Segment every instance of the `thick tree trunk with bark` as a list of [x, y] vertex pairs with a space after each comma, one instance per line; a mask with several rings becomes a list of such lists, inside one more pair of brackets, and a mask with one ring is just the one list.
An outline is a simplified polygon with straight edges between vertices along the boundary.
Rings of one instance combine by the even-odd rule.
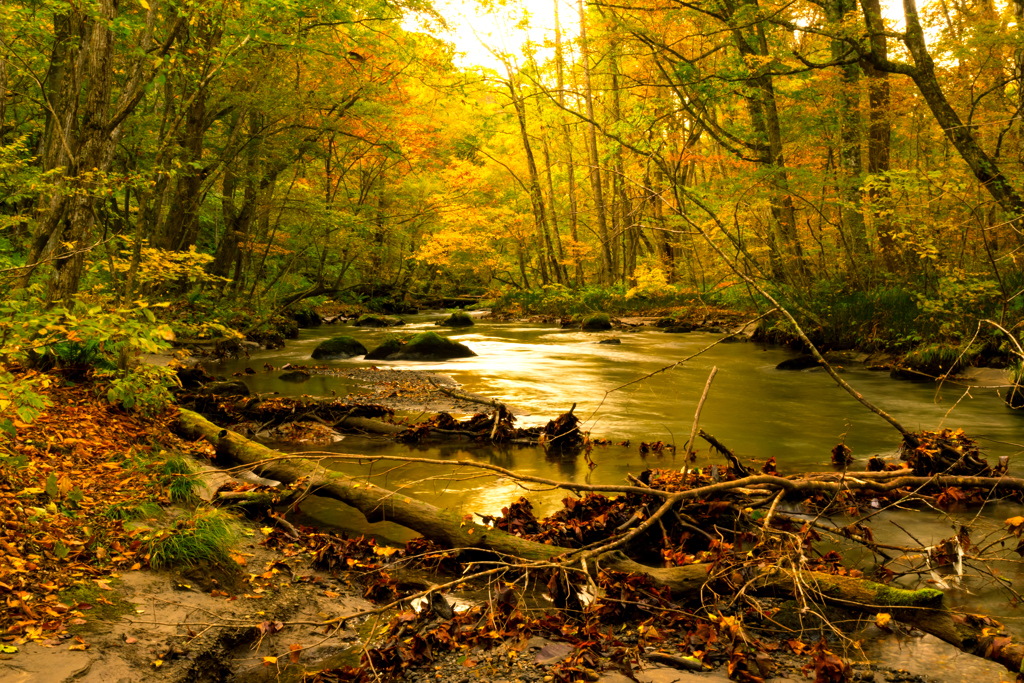
[[[110, 170], [116, 147], [123, 134], [123, 125], [142, 100], [146, 85], [156, 74], [152, 59], [166, 56], [184, 22], [183, 16], [176, 19], [162, 45], [153, 45], [153, 34], [161, 3], [156, 0], [149, 6], [146, 25], [137, 47], [139, 54], [117, 74], [125, 74], [118, 98], [112, 101], [115, 72], [115, 39], [113, 29], [119, 7], [113, 0], [100, 0], [91, 13], [77, 7], [56, 18], [56, 44], [53, 55], [59, 62], [46, 81], [50, 96], [59, 73], [58, 97], [48, 103], [49, 113], [45, 139], [42, 145], [43, 165], [49, 170], [63, 168], [64, 172], [46, 207], [42, 209], [39, 222], [30, 247], [28, 263], [32, 265], [22, 276], [20, 286], [27, 286], [36, 265], [51, 255], [55, 269], [50, 282], [50, 299], [67, 299], [77, 292], [96, 212], [97, 194], [94, 189], [105, 181], [103, 175]], [[70, 248], [61, 251], [63, 244], [71, 244]]]

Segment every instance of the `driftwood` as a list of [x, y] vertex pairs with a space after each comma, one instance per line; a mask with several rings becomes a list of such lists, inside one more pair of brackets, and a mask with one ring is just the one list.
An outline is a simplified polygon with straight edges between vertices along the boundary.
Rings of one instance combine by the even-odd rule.
[[[669, 587], [675, 599], [697, 598], [703, 588], [719, 580], [723, 568], [703, 563], [664, 568], [652, 567], [634, 561], [617, 548], [584, 552], [528, 540], [466, 519], [456, 512], [445, 510], [340, 473], [326, 470], [316, 462], [287, 456], [218, 427], [194, 412], [181, 410], [178, 426], [187, 437], [207, 439], [217, 445], [217, 452], [259, 470], [262, 475], [287, 482], [306, 478], [311, 492], [344, 502], [360, 511], [370, 522], [387, 520], [406, 527], [450, 548], [486, 550], [505, 559], [537, 562], [592, 572], [598, 568], [646, 575], [657, 584]], [[755, 576], [747, 582], [750, 589], [779, 591], [868, 613], [889, 612], [893, 618], [940, 638], [967, 653], [994, 661], [1015, 672], [1020, 671], [1024, 660], [1024, 643], [987, 617], [954, 612], [943, 605], [943, 593], [934, 589], [910, 590], [883, 585], [865, 579], [785, 567], [778, 563], [766, 567], [745, 566]], [[565, 483], [563, 488], [629, 490], [667, 497], [659, 511], [629, 534], [634, 534], [681, 499], [694, 497], [693, 489], [669, 494], [642, 487], [587, 487]], [[838, 482], [796, 482], [781, 477], [764, 475], [737, 480], [749, 485], [774, 484], [785, 491], [812, 485], [832, 486], [834, 491], [849, 486], [849, 476]], [[920, 477], [898, 477], [890, 481], [860, 480], [859, 486], [888, 488]], [[738, 482], [723, 482], [698, 489], [702, 498]], [[946, 477], [957, 480], [980, 480], [972, 485], [991, 485], [1006, 482], [1006, 477], [995, 481], [977, 477]]]

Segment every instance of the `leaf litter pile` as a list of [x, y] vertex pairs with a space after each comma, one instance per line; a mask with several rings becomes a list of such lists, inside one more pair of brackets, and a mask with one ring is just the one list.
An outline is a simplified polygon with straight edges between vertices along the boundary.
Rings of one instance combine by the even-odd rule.
[[110, 604], [103, 596], [119, 573], [147, 567], [165, 534], [148, 528], [143, 517], [160, 514], [159, 506], [169, 504], [182, 477], [181, 452], [201, 447], [183, 443], [169, 433], [174, 414], [152, 419], [129, 414], [111, 406], [87, 384], [64, 385], [57, 379], [44, 390], [51, 406], [30, 424], [14, 420], [16, 439], [0, 441], [0, 597], [6, 606], [0, 613], [0, 633], [4, 642], [51, 641], [68, 638], [67, 626], [84, 624], [94, 605], [68, 599], [68, 590], [76, 586], [88, 586], [98, 602]]
[[[785, 602], [771, 597], [733, 599], [749, 576], [741, 557], [750, 565], [777, 562], [777, 551], [752, 534], [737, 530], [728, 543], [720, 532], [715, 538], [700, 530], [736, 529], [736, 514], [745, 512], [733, 501], [693, 501], [675, 512], [680, 523], [664, 526], [637, 546], [649, 545], [646, 560], [668, 566], [695, 563], [710, 563], [708, 595], [703, 604], [678, 604], [667, 588], [654, 585], [646, 576], [599, 570], [592, 582], [556, 567], [528, 572], [511, 565], [487, 586], [459, 582], [458, 577], [480, 570], [482, 557], [477, 551], [445, 549], [426, 539], [414, 539], [403, 549], [386, 547], [366, 538], [347, 539], [303, 528], [298, 538], [278, 528], [263, 543], [289, 556], [305, 555], [316, 568], [332, 572], [365, 598], [393, 609], [386, 625], [374, 630], [373, 646], [364, 650], [360, 664], [307, 673], [308, 682], [433, 679], [442, 662], [481, 674], [480, 666], [497, 658], [504, 668], [490, 673], [497, 677], [520, 665], [519, 675], [544, 658], [547, 647], [534, 657], [528, 646], [539, 639], [565, 647], [546, 666], [544, 679], [563, 683], [598, 680], [602, 672], [619, 672], [632, 679], [637, 668], [655, 663], [695, 672], [723, 668], [732, 680], [755, 683], [786, 673], [826, 683], [852, 680], [852, 668], [838, 652], [853, 644], [827, 629], [782, 625]], [[543, 520], [535, 517], [531, 503], [523, 497], [502, 510], [501, 517], [482, 517], [484, 522], [520, 537], [566, 548], [579, 548], [604, 542], [658, 506], [653, 496], [631, 494], [614, 498], [595, 494], [564, 498], [562, 508]], [[811, 541], [820, 539], [812, 528], [795, 529], [783, 522], [801, 542], [814, 570], [837, 574], [850, 573], [837, 552], [818, 552]], [[673, 491], [710, 481], [710, 471], [691, 471], [689, 481], [677, 470], [650, 470], [642, 474], [647, 485]], [[431, 591], [415, 610], [407, 599], [437, 584], [409, 578], [427, 573], [433, 582], [449, 580], [449, 588]], [[455, 611], [442, 593], [477, 596], [474, 605]], [[888, 614], [879, 614], [874, 622], [882, 632], [892, 633]], [[325, 635], [337, 625], [337, 620], [324, 624]]]

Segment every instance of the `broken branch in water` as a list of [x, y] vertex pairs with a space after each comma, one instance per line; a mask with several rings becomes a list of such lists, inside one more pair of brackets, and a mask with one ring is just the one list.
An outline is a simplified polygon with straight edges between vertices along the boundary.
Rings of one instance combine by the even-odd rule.
[[[798, 596], [800, 600], [844, 606], [871, 614], [882, 612], [940, 638], [966, 652], [998, 662], [1014, 672], [1020, 670], [1024, 654], [1024, 644], [991, 619], [958, 613], [943, 606], [943, 594], [935, 589], [908, 590], [869, 581], [861, 577], [806, 568], [793, 560], [787, 564], [771, 554], [730, 553], [723, 547], [715, 555], [716, 565], [694, 562], [665, 567], [653, 567], [629, 558], [623, 551], [657, 524], [665, 535], [665, 514], [680, 503], [743, 487], [762, 486], [767, 493], [802, 491], [892, 490], [924, 480], [935, 482], [946, 480], [974, 486], [1024, 488], [1024, 481], [1003, 477], [898, 477], [894, 479], [858, 479], [848, 472], [841, 481], [794, 479], [767, 475], [673, 491], [641, 487], [619, 487], [629, 493], [662, 497], [660, 508], [640, 526], [624, 535], [583, 550], [541, 542], [469, 521], [457, 512], [442, 510], [428, 504], [298, 459], [285, 458], [276, 452], [230, 432], [225, 432], [196, 414], [183, 410], [180, 414], [180, 428], [190, 436], [206, 438], [218, 444], [218, 450], [283, 482], [306, 478], [319, 495], [335, 498], [356, 508], [370, 521], [388, 520], [410, 528], [448, 547], [493, 552], [512, 569], [520, 562], [559, 567], [561, 571], [592, 572], [601, 569], [645, 575], [657, 585], [669, 587], [676, 599], [698, 598], [706, 587], [724, 582], [716, 591], [747, 589], [762, 591], [774, 590]], [[559, 487], [570, 489], [594, 489], [564, 482]], [[527, 479], [505, 470], [505, 476]], [[706, 536], [694, 535], [704, 544]]]

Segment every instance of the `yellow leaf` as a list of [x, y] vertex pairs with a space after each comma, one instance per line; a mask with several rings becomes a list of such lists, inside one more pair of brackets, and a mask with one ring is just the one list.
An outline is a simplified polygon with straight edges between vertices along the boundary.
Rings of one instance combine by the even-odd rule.
[[263, 658], [264, 665], [272, 665], [277, 663], [278, 658], [273, 656], [268, 656]]
[[150, 6], [147, 1], [148, 0], [139, 0], [140, 4], [144, 9], [149, 10], [150, 10]]
[[151, 662], [151, 666], [155, 667], [153, 668], [158, 668], [162, 666], [163, 664], [163, 660], [158, 659]]
[[891, 620], [891, 615], [887, 613], [876, 613], [875, 623], [877, 627], [888, 632], [891, 630], [889, 625]]

